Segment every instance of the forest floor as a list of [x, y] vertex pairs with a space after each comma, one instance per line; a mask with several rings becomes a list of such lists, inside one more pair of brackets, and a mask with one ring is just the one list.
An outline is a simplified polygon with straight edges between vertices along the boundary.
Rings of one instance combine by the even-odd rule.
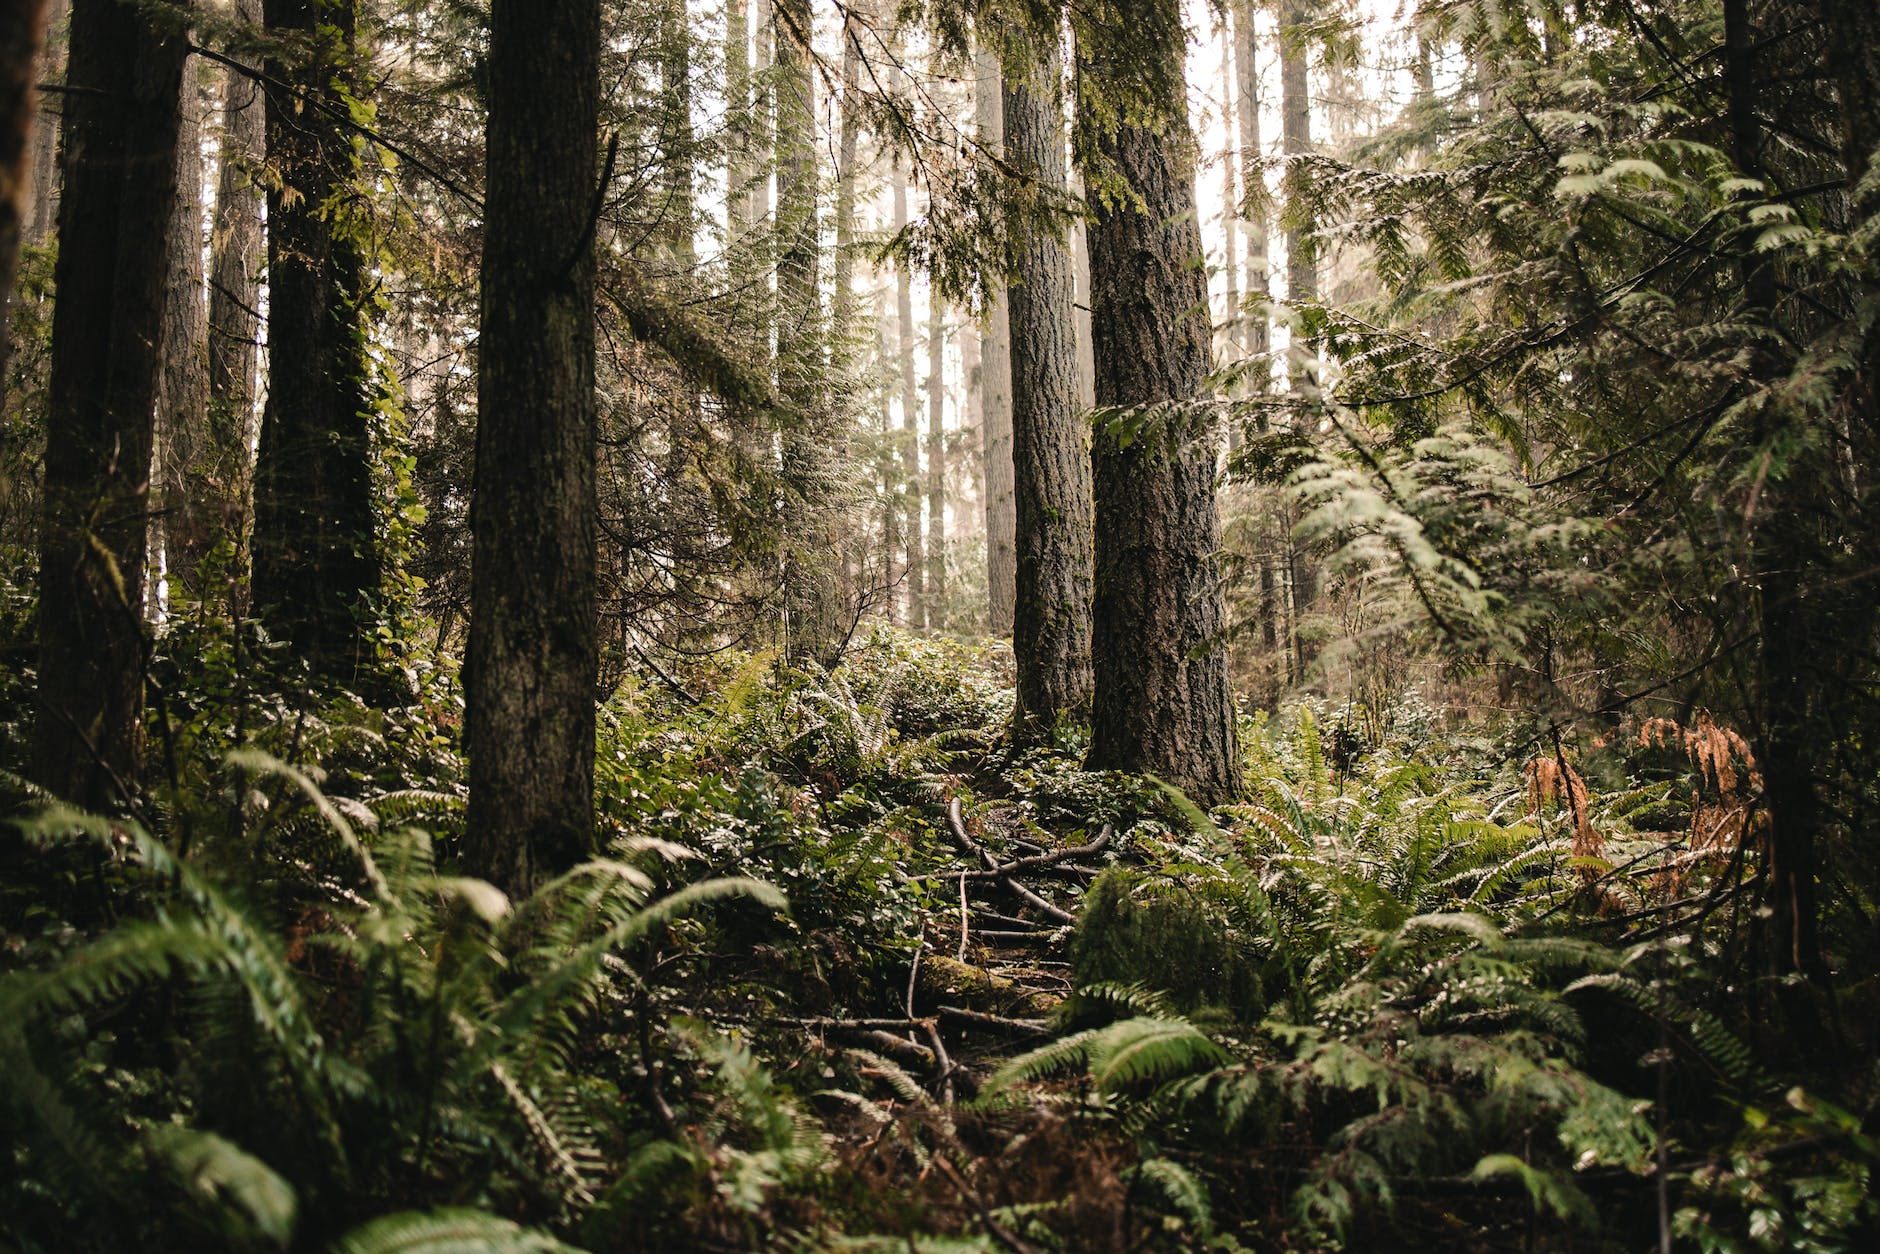
[[[458, 692], [448, 666], [411, 661], [408, 701], [262, 692], [227, 646], [171, 633], [155, 742], [168, 765], [132, 817], [108, 822], [53, 808], [20, 827], [41, 852], [32, 880], [0, 886], [10, 919], [3, 953], [0, 1098], [33, 1115], [0, 1180], [0, 1241], [22, 1249], [169, 1247], [209, 1226], [240, 1248], [460, 1249], [975, 1251], [1632, 1250], [1662, 1222], [1709, 1249], [1858, 1248], [1880, 1147], [1780, 1049], [1773, 994], [1752, 981], [1723, 997], [1715, 972], [1739, 967], [1755, 882], [1738, 848], [1753, 819], [1747, 746], [1703, 715], [1684, 728], [1662, 719], [1528, 758], [1521, 733], [1454, 720], [1407, 691], [1379, 711], [1307, 697], [1240, 717], [1245, 796], [1206, 814], [1154, 779], [1083, 770], [1083, 732], [1027, 748], [1009, 743], [1010, 660], [1003, 648], [878, 630], [831, 674], [795, 671], [766, 656], [718, 657], [622, 682], [600, 712], [595, 789], [605, 854], [518, 903], [449, 873], [464, 814]], [[0, 680], [0, 746], [16, 744], [29, 694]], [[1853, 1105], [1861, 1083], [1821, 1089]]]

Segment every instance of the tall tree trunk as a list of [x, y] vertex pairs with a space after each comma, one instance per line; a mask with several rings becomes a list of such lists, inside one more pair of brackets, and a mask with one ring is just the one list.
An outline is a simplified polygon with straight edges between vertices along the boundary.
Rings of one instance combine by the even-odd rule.
[[593, 841], [594, 700], [598, 669], [596, 437], [593, 206], [598, 163], [600, 0], [574, 0], [544, 7], [524, 0], [494, 0], [492, 5], [476, 465], [472, 517], [472, 607], [466, 677], [469, 796], [465, 854], [472, 870], [517, 896], [589, 854]]
[[727, 178], [726, 235], [728, 241], [736, 241], [751, 225], [752, 209], [749, 183], [753, 176], [751, 165], [752, 131], [749, 11], [746, 0], [727, 0], [724, 48], [724, 81], [726, 116], [726, 174]]
[[[1081, 210], [1070, 228], [1070, 248], [1074, 289], [1073, 328], [1076, 362], [1078, 407], [1081, 414], [1095, 407], [1095, 368], [1090, 299], [1091, 285], [1087, 241], [1088, 227]], [[1071, 191], [1072, 199], [1081, 207], [1085, 199], [1080, 181], [1073, 172]]]
[[[1258, 207], [1264, 177], [1254, 0], [1237, 0], [1233, 14], [1239, 160], [1239, 200], [1236, 208], [1246, 229], [1244, 298], [1260, 307], [1240, 321], [1242, 347], [1250, 364], [1248, 389], [1257, 398], [1263, 398], [1270, 386], [1270, 323], [1265, 307], [1269, 297], [1268, 235], [1264, 214]], [[1258, 575], [1262, 643], [1270, 655], [1279, 645], [1279, 602], [1273, 557], [1263, 542]], [[1264, 433], [1269, 424], [1262, 409], [1256, 415], [1257, 428]]]
[[[63, 108], [35, 108], [32, 124], [31, 170], [27, 204], [20, 210], [25, 242], [39, 248], [47, 244], [56, 223], [59, 187], [59, 140]], [[46, 0], [43, 13], [43, 43], [33, 72], [38, 83], [59, 83], [64, 81], [69, 37], [70, 0]]]
[[947, 547], [945, 523], [946, 496], [945, 409], [944, 351], [945, 347], [945, 300], [930, 286], [929, 299], [926, 471], [927, 538], [926, 618], [929, 629], [942, 630], [947, 625], [945, 604]]
[[142, 624], [149, 470], [178, 125], [177, 110], [187, 43], [183, 35], [154, 29], [135, 7], [112, 0], [77, 0], [73, 10], [64, 123], [66, 135], [46, 441], [39, 597], [39, 703], [34, 732], [33, 773], [41, 785], [78, 805], [105, 808], [135, 786], [141, 756], [144, 644]]
[[[1101, 425], [1093, 441], [1096, 533], [1093, 651], [1095, 682], [1089, 768], [1155, 773], [1207, 806], [1237, 793], [1238, 773], [1223, 633], [1225, 613], [1217, 561], [1214, 422], [1203, 392], [1211, 365], [1206, 283], [1193, 189], [1193, 141], [1186, 118], [1183, 27], [1177, 0], [1157, 0], [1146, 9], [1130, 7], [1130, 22], [1102, 4], [1080, 29], [1079, 76], [1083, 89], [1123, 99], [1126, 122], [1109, 129], [1085, 115], [1095, 153], [1122, 182], [1129, 196], [1097, 197], [1090, 243], [1098, 407], [1138, 411], [1127, 435], [1114, 420]], [[1102, 74], [1118, 62], [1146, 67], [1126, 83]], [[1127, 38], [1129, 53], [1101, 41]]]
[[[1093, 572], [1093, 516], [1090, 445], [1078, 393], [1072, 261], [1056, 225], [1033, 221], [1017, 227], [1018, 273], [1008, 292], [1011, 353], [1013, 456], [1016, 498], [1016, 591], [1013, 638], [1017, 682], [1013, 732], [1022, 738], [1049, 737], [1062, 717], [1083, 711], [1091, 694], [1091, 607]], [[1035, 187], [1042, 205], [1061, 206], [1067, 193], [1061, 74], [1055, 47], [1026, 60], [1015, 50], [1009, 55], [1002, 87], [1006, 161]]]
[[269, 32], [300, 37], [313, 49], [311, 59], [290, 63], [269, 58], [265, 140], [273, 181], [268, 190], [269, 384], [255, 473], [252, 600], [256, 611], [275, 637], [286, 641], [321, 674], [345, 682], [356, 676], [369, 646], [362, 626], [366, 599], [377, 587], [378, 570], [370, 474], [368, 413], [375, 400], [366, 350], [367, 303], [357, 196], [358, 161], [349, 135], [332, 116], [349, 111], [356, 0], [263, 0]]
[[[986, 539], [989, 629], [996, 636], [1013, 631], [1016, 590], [1016, 501], [1013, 465], [1009, 312], [1001, 284], [988, 284], [984, 334], [981, 341], [981, 412], [984, 510]], [[998, 56], [982, 44], [975, 51], [975, 125], [979, 144], [996, 155], [1003, 151], [1002, 78]]]
[[751, 189], [751, 213], [753, 223], [764, 223], [771, 217], [771, 167], [776, 126], [773, 57], [776, 36], [774, 0], [746, 0], [754, 6], [752, 19], [756, 22], [752, 93], [752, 129], [751, 168], [755, 176]]
[[664, 210], [666, 243], [670, 261], [679, 270], [689, 269], [693, 263], [695, 202], [693, 182], [694, 134], [691, 113], [691, 34], [686, 0], [664, 0], [663, 14], [665, 21], [660, 60], [662, 83], [662, 177], [667, 203]]
[[208, 443], [208, 329], [203, 260], [202, 92], [200, 59], [191, 57], [185, 68], [179, 108], [176, 184], [166, 283], [153, 475], [158, 504], [152, 538], [159, 551], [151, 564], [169, 596], [184, 592], [191, 600], [200, 596], [199, 568], [211, 542], [214, 512], [206, 467]]
[[[1225, 203], [1221, 218], [1226, 307], [1221, 346], [1236, 359], [1244, 347], [1244, 312], [1241, 305], [1238, 235], [1238, 222], [1242, 197], [1239, 184], [1240, 167], [1236, 138], [1237, 103], [1239, 88], [1235, 72], [1233, 34], [1230, 13], [1220, 14], [1221, 74], [1224, 118], [1228, 123], [1223, 169]], [[1239, 428], [1230, 422], [1228, 434], [1230, 452], [1238, 447]]]
[[[900, 446], [901, 466], [900, 500], [905, 542], [903, 569], [905, 610], [902, 622], [916, 630], [924, 626], [924, 597], [925, 571], [922, 521], [920, 511], [918, 412], [915, 353], [915, 335], [910, 274], [905, 262], [897, 267], [897, 289], [898, 359], [902, 413]], [[905, 230], [909, 220], [905, 169], [897, 155], [893, 171], [893, 223], [896, 234]]]
[[[1291, 0], [1283, 10], [1279, 30], [1282, 100], [1282, 149], [1288, 160], [1313, 152], [1305, 24], [1311, 15], [1305, 0]], [[1286, 527], [1285, 554], [1288, 582], [1285, 642], [1293, 676], [1303, 677], [1307, 663], [1306, 645], [1299, 628], [1302, 615], [1314, 598], [1316, 580], [1313, 564]], [[1314, 222], [1290, 205], [1292, 224], [1286, 231], [1287, 267], [1287, 303], [1296, 310], [1318, 298], [1318, 273], [1315, 253]], [[1302, 396], [1311, 393], [1317, 384], [1315, 345], [1295, 331], [1289, 347], [1287, 379], [1290, 392]], [[1303, 173], [1289, 165], [1287, 179], [1289, 201], [1303, 184]]]
[[822, 312], [818, 284], [819, 266], [818, 183], [815, 80], [810, 43], [813, 17], [809, 0], [774, 0], [776, 105], [777, 367], [781, 392], [794, 414], [782, 438], [784, 492], [786, 497], [784, 596], [788, 622], [787, 650], [793, 657], [830, 663], [842, 641], [839, 548], [830, 502], [838, 461], [831, 411], [821, 385], [824, 377]]
[[32, 179], [31, 159], [37, 104], [36, 80], [44, 19], [44, 0], [21, 0], [0, 10], [0, 379], [4, 379], [10, 355], [10, 318], [4, 316], [13, 288], [24, 222], [31, 209]]
[[854, 285], [856, 245], [855, 240], [855, 218], [858, 151], [862, 117], [861, 100], [861, 21], [855, 10], [846, 13], [842, 33], [842, 91], [838, 141], [834, 212], [835, 222], [834, 290], [832, 308], [832, 329], [840, 360], [851, 360], [857, 307]]
[[[265, 159], [265, 102], [256, 79], [230, 69], [224, 86], [221, 158], [211, 251], [208, 326], [211, 466], [213, 503], [220, 511], [219, 528], [239, 549], [249, 510], [250, 457], [257, 395], [260, 281], [263, 258], [262, 193], [257, 177]], [[237, 0], [236, 14], [243, 25], [258, 31], [262, 22], [262, 0]]]

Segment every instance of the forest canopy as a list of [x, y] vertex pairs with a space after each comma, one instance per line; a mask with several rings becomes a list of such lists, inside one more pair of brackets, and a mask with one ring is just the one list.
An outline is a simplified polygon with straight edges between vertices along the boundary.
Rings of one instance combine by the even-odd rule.
[[1869, 965], [1880, 930], [1880, 10], [1869, 0], [836, 0], [24, 0], [0, 13], [0, 1246], [11, 1249], [1127, 1251], [1452, 1250], [1864, 1251], [1880, 1243], [1880, 993]]

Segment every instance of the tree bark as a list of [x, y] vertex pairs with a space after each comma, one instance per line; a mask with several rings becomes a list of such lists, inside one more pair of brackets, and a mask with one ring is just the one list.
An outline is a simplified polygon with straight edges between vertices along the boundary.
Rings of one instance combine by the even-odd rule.
[[[1013, 732], [1023, 739], [1049, 737], [1063, 717], [1083, 712], [1091, 693], [1091, 607], [1093, 572], [1093, 515], [1090, 444], [1078, 394], [1072, 261], [1056, 225], [1033, 220], [1016, 225], [1018, 271], [1008, 292], [1016, 514], [1016, 590], [1013, 637], [1017, 684]], [[1055, 55], [1036, 56], [1026, 65], [1015, 52], [1007, 64], [1003, 87], [1004, 144], [1007, 161], [1035, 187], [1042, 205], [1061, 206], [1067, 193], [1061, 75]]]
[[[45, 108], [42, 101], [33, 116], [30, 184], [26, 188], [28, 204], [20, 210], [25, 242], [35, 247], [46, 246], [56, 223], [60, 172], [59, 141], [63, 108]], [[34, 71], [38, 83], [60, 83], [64, 81], [69, 37], [70, 0], [48, 0], [43, 9], [43, 43]]]
[[694, 260], [694, 232], [695, 201], [692, 172], [695, 140], [691, 114], [691, 35], [686, 0], [664, 0], [663, 16], [665, 21], [660, 60], [662, 83], [662, 174], [667, 200], [664, 215], [666, 240], [670, 261], [679, 270], [689, 270]]
[[[910, 273], [905, 263], [897, 266], [897, 288], [898, 360], [902, 409], [900, 445], [901, 477], [899, 492], [904, 544], [903, 579], [904, 625], [917, 630], [925, 625], [925, 567], [919, 481], [920, 474], [914, 321]], [[897, 234], [905, 230], [909, 220], [906, 175], [897, 155], [893, 173], [893, 224]]]
[[[1092, 125], [1094, 152], [1128, 188], [1128, 198], [1096, 197], [1090, 244], [1098, 405], [1127, 415], [1129, 421], [1101, 420], [1094, 441], [1096, 553], [1093, 653], [1095, 683], [1089, 768], [1155, 773], [1207, 806], [1238, 792], [1237, 758], [1223, 635], [1225, 613], [1217, 561], [1214, 423], [1203, 393], [1211, 362], [1206, 283], [1193, 189], [1193, 142], [1185, 114], [1182, 18], [1175, 0], [1160, 0], [1130, 25], [1131, 56], [1084, 44], [1080, 30], [1079, 77], [1086, 90], [1135, 95], [1124, 115], [1135, 120], [1112, 128]], [[1148, 65], [1127, 83], [1103, 76], [1118, 61]]]
[[66, 135], [45, 457], [39, 605], [39, 701], [34, 734], [33, 773], [40, 784], [74, 804], [104, 809], [134, 789], [140, 763], [145, 645], [142, 624], [149, 471], [178, 125], [177, 108], [187, 44], [182, 34], [155, 30], [134, 7], [111, 0], [77, 0], [73, 10], [64, 122]]
[[823, 320], [819, 289], [818, 182], [815, 81], [810, 39], [813, 28], [810, 0], [774, 0], [776, 105], [777, 365], [780, 391], [793, 413], [782, 439], [783, 481], [786, 500], [784, 594], [787, 623], [786, 652], [794, 658], [832, 664], [843, 634], [838, 537], [829, 504], [838, 473], [837, 438], [824, 389]]
[[268, 190], [269, 384], [255, 474], [252, 600], [273, 637], [289, 642], [317, 673], [346, 683], [356, 677], [369, 648], [363, 625], [367, 599], [377, 587], [378, 569], [370, 471], [369, 413], [375, 402], [366, 345], [368, 312], [359, 213], [358, 164], [350, 136], [332, 115], [348, 111], [356, 0], [264, 0], [269, 32], [299, 36], [313, 47], [312, 59], [293, 64], [269, 58], [266, 121], [267, 164], [280, 181]]
[[161, 573], [167, 595], [183, 592], [190, 600], [200, 596], [199, 569], [211, 543], [213, 517], [207, 461], [208, 441], [208, 328], [203, 259], [202, 93], [199, 58], [191, 57], [185, 68], [180, 98], [173, 220], [170, 235], [158, 401], [154, 474], [158, 505], [152, 537], [159, 550], [151, 569]]
[[939, 292], [930, 287], [929, 300], [926, 471], [927, 530], [926, 625], [932, 630], [946, 629], [946, 572], [947, 546], [945, 522], [946, 499], [945, 400], [944, 352], [945, 346], [945, 303]]
[[[264, 246], [261, 189], [256, 177], [265, 159], [265, 103], [257, 81], [231, 68], [224, 86], [221, 158], [211, 252], [208, 315], [208, 363], [210, 444], [213, 505], [220, 510], [219, 530], [240, 548], [249, 511], [250, 459], [258, 381], [260, 280]], [[245, 26], [258, 29], [262, 22], [262, 0], [237, 0], [236, 15]]]
[[[987, 561], [989, 630], [996, 636], [1013, 631], [1016, 593], [1016, 493], [1013, 464], [1009, 311], [1001, 284], [988, 283], [981, 349], [981, 433], [984, 464], [983, 484]], [[980, 145], [995, 154], [1003, 150], [1002, 77], [998, 57], [983, 45], [975, 50], [975, 124]]]
[[753, 176], [751, 166], [752, 128], [749, 12], [745, 0], [727, 0], [725, 44], [726, 168], [727, 173], [726, 234], [728, 241], [736, 241], [751, 226], [752, 210], [749, 184]]
[[600, 0], [541, 6], [522, 0], [493, 0], [478, 388], [479, 411], [472, 521], [472, 607], [466, 675], [469, 794], [465, 855], [472, 870], [517, 897], [589, 854], [593, 845], [594, 701], [598, 670], [594, 223], [600, 88]]
[[32, 184], [31, 156], [37, 106], [36, 76], [45, 14], [44, 0], [21, 0], [0, 10], [0, 379], [4, 379], [10, 356], [10, 318], [5, 316], [6, 304], [11, 300], [25, 217], [31, 206]]
[[[1239, 159], [1239, 201], [1236, 207], [1246, 233], [1244, 299], [1260, 306], [1255, 313], [1243, 313], [1240, 320], [1241, 343], [1250, 366], [1248, 388], [1255, 397], [1265, 396], [1271, 382], [1271, 326], [1265, 306], [1270, 299], [1267, 225], [1256, 192], [1264, 192], [1263, 142], [1261, 132], [1261, 109], [1253, 0], [1237, 0], [1233, 13]], [[1277, 581], [1271, 552], [1263, 552], [1259, 562], [1259, 596], [1261, 640], [1269, 655], [1279, 644]], [[1268, 425], [1263, 409], [1256, 416], [1257, 428], [1264, 433]]]

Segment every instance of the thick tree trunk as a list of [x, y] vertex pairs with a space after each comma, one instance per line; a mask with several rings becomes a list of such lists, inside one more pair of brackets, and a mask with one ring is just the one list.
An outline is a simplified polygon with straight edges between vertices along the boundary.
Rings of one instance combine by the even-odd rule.
[[926, 623], [932, 631], [946, 628], [946, 574], [947, 544], [945, 524], [946, 488], [944, 347], [945, 343], [945, 303], [938, 291], [930, 289], [929, 300], [926, 462], [927, 574], [925, 583]]
[[593, 843], [594, 702], [597, 679], [595, 289], [592, 207], [598, 165], [600, 0], [541, 6], [522, 0], [493, 0], [491, 19], [489, 112], [478, 389], [479, 412], [473, 506], [472, 606], [466, 680], [470, 796], [465, 851], [471, 869], [518, 897], [590, 853]]
[[111, 0], [80, 0], [74, 5], [64, 122], [66, 136], [46, 442], [39, 601], [39, 704], [34, 736], [34, 777], [47, 789], [80, 805], [101, 809], [135, 786], [140, 761], [144, 650], [142, 622], [149, 471], [178, 125], [177, 107], [187, 44], [182, 35], [155, 31], [134, 7]]
[[[262, 192], [257, 177], [265, 159], [265, 103], [258, 83], [251, 77], [230, 69], [224, 88], [221, 158], [211, 251], [208, 315], [208, 370], [212, 505], [221, 512], [216, 527], [240, 549], [249, 509], [250, 454], [255, 420], [260, 330], [259, 307], [263, 255]], [[242, 24], [258, 29], [262, 21], [262, 0], [237, 0], [236, 13]]]
[[[1095, 149], [1127, 186], [1129, 200], [1097, 198], [1090, 241], [1098, 407], [1135, 411], [1130, 422], [1102, 421], [1094, 439], [1096, 543], [1091, 768], [1155, 773], [1206, 806], [1228, 799], [1238, 791], [1237, 755], [1223, 635], [1225, 614], [1217, 558], [1214, 423], [1203, 393], [1210, 364], [1206, 282], [1193, 191], [1193, 147], [1182, 90], [1183, 42], [1180, 12], [1174, 0], [1157, 0], [1156, 10], [1131, 27], [1131, 42], [1151, 45], [1132, 124], [1096, 132]], [[1129, 89], [1115, 82], [1093, 82], [1115, 58], [1080, 46], [1080, 78], [1098, 91]]]
[[[981, 341], [981, 412], [984, 510], [987, 557], [989, 630], [996, 636], [1013, 631], [1016, 590], [1016, 501], [1012, 449], [1011, 372], [1008, 308], [1001, 284], [988, 284], [984, 334]], [[1002, 74], [997, 56], [983, 46], [975, 51], [975, 124], [979, 143], [995, 153], [1003, 151]]]
[[[1018, 228], [1018, 273], [1008, 292], [1011, 353], [1013, 455], [1016, 497], [1016, 591], [1013, 640], [1017, 676], [1014, 733], [1022, 738], [1049, 737], [1062, 717], [1083, 712], [1091, 693], [1091, 607], [1093, 572], [1093, 514], [1089, 436], [1078, 394], [1071, 258], [1056, 227], [1033, 222]], [[1006, 160], [1036, 187], [1044, 204], [1062, 203], [1067, 189], [1060, 72], [1055, 55], [1046, 55], [1029, 65], [1008, 63], [1002, 91]]]
[[151, 569], [161, 577], [168, 596], [200, 597], [199, 569], [212, 541], [214, 514], [208, 470], [208, 328], [203, 259], [202, 94], [199, 59], [192, 57], [186, 66], [179, 105], [176, 186], [166, 282], [153, 486], [159, 499], [152, 539], [159, 549]]
[[795, 659], [832, 663], [843, 636], [838, 537], [830, 505], [838, 470], [837, 438], [824, 390], [823, 321], [819, 289], [818, 167], [817, 163], [815, 78], [809, 41], [813, 27], [810, 0], [774, 0], [776, 109], [777, 363], [780, 391], [794, 413], [782, 437], [783, 480], [786, 497], [784, 595], [787, 623], [786, 651]]
[[[903, 573], [903, 623], [914, 630], [924, 626], [925, 567], [920, 497], [920, 478], [914, 320], [910, 274], [905, 263], [897, 266], [897, 291], [898, 361], [902, 410], [900, 445], [901, 475], [899, 494], [904, 536]], [[905, 170], [896, 157], [893, 175], [893, 224], [897, 234], [906, 229], [909, 219]]]
[[4, 379], [10, 355], [10, 319], [4, 315], [12, 294], [24, 222], [31, 209], [32, 179], [31, 157], [37, 104], [36, 79], [44, 18], [44, 0], [20, 0], [0, 9], [0, 379]]
[[269, 60], [266, 127], [267, 164], [279, 180], [268, 193], [269, 384], [255, 473], [252, 601], [273, 636], [286, 641], [321, 674], [346, 682], [356, 676], [369, 648], [363, 628], [364, 604], [378, 583], [368, 417], [375, 400], [366, 350], [367, 300], [356, 196], [357, 162], [349, 135], [334, 117], [350, 108], [339, 83], [350, 78], [356, 0], [264, 0], [268, 30], [305, 39], [315, 49], [310, 63]]

